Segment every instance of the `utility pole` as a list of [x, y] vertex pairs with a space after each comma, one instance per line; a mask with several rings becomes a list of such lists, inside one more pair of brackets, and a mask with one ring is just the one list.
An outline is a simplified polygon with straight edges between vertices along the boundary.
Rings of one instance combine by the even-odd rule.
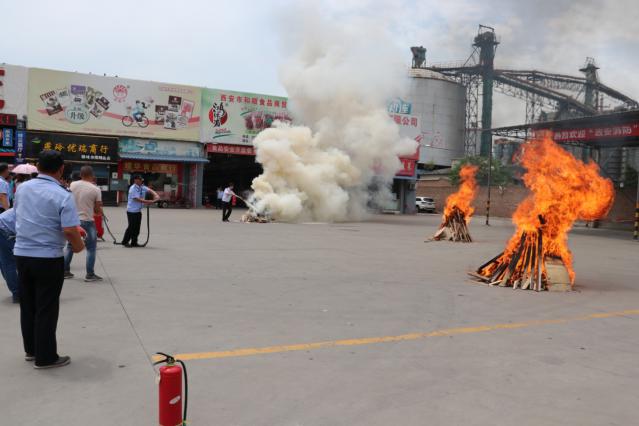
[[639, 240], [639, 173], [637, 173], [637, 191], [635, 207], [635, 213], [634, 232], [634, 240]]
[[475, 37], [473, 46], [480, 48], [479, 61], [479, 65], [482, 78], [482, 126], [480, 152], [480, 156], [488, 156], [492, 145], [492, 136], [491, 132], [492, 124], [492, 103], [494, 72], [494, 60], [496, 48], [499, 43], [494, 32], [494, 28], [486, 26], [480, 25], [478, 35]]

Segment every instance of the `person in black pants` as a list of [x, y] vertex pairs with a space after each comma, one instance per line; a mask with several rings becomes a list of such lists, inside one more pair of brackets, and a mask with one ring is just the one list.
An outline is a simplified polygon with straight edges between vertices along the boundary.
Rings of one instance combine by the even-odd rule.
[[[126, 247], [139, 247], [138, 240], [142, 218], [141, 211], [144, 205], [149, 205], [154, 203], [159, 199], [159, 195], [154, 191], [143, 184], [143, 180], [141, 175], [135, 175], [133, 179], [134, 183], [129, 189], [127, 207], [127, 214], [128, 226], [126, 230], [121, 244]], [[146, 196], [147, 192], [153, 195], [153, 200], [146, 200]]]
[[224, 190], [222, 198], [222, 222], [228, 222], [232, 211], [232, 197], [236, 194], [233, 192], [234, 184], [230, 183], [228, 187]]
[[39, 174], [36, 178], [22, 184], [16, 194], [15, 210], [16, 214], [16, 240], [14, 250], [18, 273], [20, 301], [20, 318], [26, 361], [35, 361], [34, 368], [38, 369], [59, 367], [69, 364], [71, 357], [58, 355], [56, 333], [59, 310], [59, 299], [64, 279], [64, 266], [63, 249], [67, 240], [75, 254], [82, 251], [84, 246], [79, 229], [80, 222], [72, 194], [59, 184], [64, 168], [64, 161], [61, 152], [50, 150], [40, 152], [38, 166]]

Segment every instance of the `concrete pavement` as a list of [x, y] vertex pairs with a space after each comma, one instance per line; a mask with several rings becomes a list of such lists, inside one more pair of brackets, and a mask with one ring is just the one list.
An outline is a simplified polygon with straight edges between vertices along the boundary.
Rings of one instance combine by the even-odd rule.
[[[639, 245], [623, 232], [578, 228], [570, 236], [577, 276], [577, 291], [568, 294], [540, 293], [482, 286], [468, 280], [465, 273], [499, 253], [514, 229], [507, 220], [492, 219], [493, 227], [483, 226], [483, 218], [475, 218], [470, 227], [475, 243], [422, 242], [437, 229], [439, 215], [375, 216], [366, 222], [335, 224], [261, 224], [221, 223], [220, 210], [151, 210], [152, 236], [146, 249], [129, 249], [100, 242], [96, 271], [106, 282], [87, 284], [77, 278], [64, 282], [58, 337], [60, 353], [72, 356], [71, 366], [49, 371], [36, 371], [22, 359], [17, 307], [11, 304], [7, 290], [0, 300], [0, 356], [4, 362], [0, 377], [0, 423], [27, 425], [157, 425], [157, 393], [150, 357], [155, 351], [203, 355], [204, 359], [188, 361], [190, 381], [189, 420], [194, 425], [627, 425], [639, 419], [639, 314], [639, 286], [637, 260]], [[471, 331], [397, 341], [365, 340], [462, 327]], [[125, 220], [124, 209], [108, 208], [112, 228], [121, 238]], [[295, 350], [260, 354], [259, 348], [306, 344]], [[313, 343], [353, 339], [357, 345], [316, 347]], [[71, 272], [83, 277], [84, 255], [75, 256]], [[214, 357], [217, 352], [248, 348], [247, 356]], [[530, 325], [518, 328], [482, 327], [524, 322]], [[600, 318], [591, 314], [628, 312]], [[237, 210], [230, 219], [240, 219]], [[567, 319], [557, 323], [542, 321]]]

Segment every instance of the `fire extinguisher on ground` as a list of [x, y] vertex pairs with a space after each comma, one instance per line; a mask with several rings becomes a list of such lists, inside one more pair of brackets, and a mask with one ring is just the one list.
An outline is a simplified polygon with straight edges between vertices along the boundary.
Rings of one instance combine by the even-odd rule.
[[[176, 360], [173, 356], [159, 352], [155, 354], [166, 357], [152, 365], [165, 364], [159, 368], [159, 426], [181, 426], [186, 425], [188, 396], [188, 381], [186, 367], [184, 363], [180, 360]], [[184, 395], [182, 392], [182, 377], [184, 377]], [[182, 400], [184, 400], [184, 408], [182, 411]]]

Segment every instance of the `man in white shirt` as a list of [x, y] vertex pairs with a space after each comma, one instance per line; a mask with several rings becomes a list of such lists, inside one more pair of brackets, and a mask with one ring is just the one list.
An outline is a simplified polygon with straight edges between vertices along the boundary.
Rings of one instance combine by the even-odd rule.
[[[95, 274], [94, 267], [95, 266], [97, 242], [97, 233], [94, 221], [94, 215], [102, 215], [102, 205], [101, 190], [93, 183], [95, 178], [93, 170], [91, 166], [86, 165], [81, 168], [80, 174], [81, 180], [76, 181], [71, 183], [70, 188], [73, 196], [80, 221], [80, 225], [86, 232], [85, 245], [87, 253], [86, 256], [86, 271], [85, 282], [102, 281], [101, 277]], [[68, 244], [65, 250], [65, 267], [64, 278], [73, 278], [74, 275], [70, 272], [70, 266], [73, 256], [73, 251]]]
[[222, 198], [222, 202], [223, 214], [222, 221], [227, 223], [232, 211], [232, 197], [236, 194], [233, 192], [234, 184], [230, 183], [228, 187], [224, 190]]

